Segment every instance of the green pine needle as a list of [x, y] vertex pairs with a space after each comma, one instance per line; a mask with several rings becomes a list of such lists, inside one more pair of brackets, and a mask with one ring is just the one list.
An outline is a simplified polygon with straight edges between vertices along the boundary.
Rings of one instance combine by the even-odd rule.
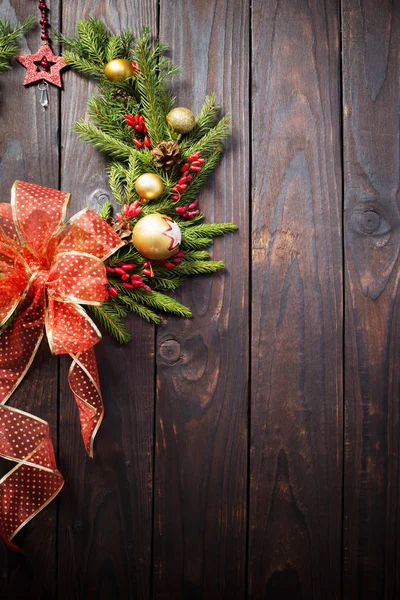
[[20, 36], [33, 27], [37, 21], [31, 16], [26, 19], [22, 25], [14, 27], [7, 21], [0, 20], [0, 71], [10, 70], [12, 66], [8, 63], [15, 55], [18, 51], [19, 46], [18, 43]]
[[90, 306], [88, 307], [100, 324], [121, 344], [126, 343], [130, 340], [130, 335], [122, 319], [127, 315], [128, 311], [119, 306], [116, 302], [106, 301], [100, 306]]

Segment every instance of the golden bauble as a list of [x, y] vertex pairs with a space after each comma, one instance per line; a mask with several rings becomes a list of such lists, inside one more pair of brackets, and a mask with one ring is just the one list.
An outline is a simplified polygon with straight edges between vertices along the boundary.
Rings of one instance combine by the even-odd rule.
[[144, 217], [139, 220], [133, 229], [132, 234], [132, 242], [139, 253], [147, 258], [155, 260], [164, 260], [172, 256], [178, 252], [181, 239], [181, 233], [179, 227], [176, 222], [169, 217], [158, 213], [154, 213]]
[[114, 59], [107, 63], [104, 69], [104, 74], [106, 78], [110, 81], [115, 82], [120, 82], [130, 78], [134, 75], [134, 70], [132, 66], [131, 62], [125, 59]]
[[192, 112], [188, 109], [184, 107], [178, 107], [173, 109], [167, 114], [166, 119], [170, 127], [176, 132], [182, 134], [188, 133], [194, 128], [195, 124], [195, 118]]
[[152, 200], [157, 198], [163, 193], [164, 189], [164, 184], [162, 180], [158, 175], [150, 173], [146, 173], [138, 177], [136, 181], [135, 186], [136, 191], [141, 198], [148, 200]]

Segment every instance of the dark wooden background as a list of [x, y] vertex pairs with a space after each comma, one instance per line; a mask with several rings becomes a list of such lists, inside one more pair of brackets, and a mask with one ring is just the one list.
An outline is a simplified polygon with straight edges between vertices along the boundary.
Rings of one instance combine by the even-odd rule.
[[[396, 0], [101, 0], [50, 1], [52, 25], [71, 35], [77, 20], [94, 13], [117, 31], [128, 25], [138, 32], [145, 23], [170, 46], [171, 58], [184, 69], [173, 87], [180, 103], [197, 111], [206, 93], [214, 90], [225, 111], [232, 112], [233, 134], [221, 165], [199, 200], [211, 220], [234, 220], [241, 231], [216, 243], [212, 255], [228, 264], [225, 273], [186, 282], [180, 297], [194, 309], [191, 322], [170, 318], [156, 329], [134, 318], [128, 321], [134, 340], [122, 348], [106, 336], [97, 348], [106, 416], [96, 441], [94, 461], [87, 458], [80, 438], [76, 406], [67, 384], [68, 360], [53, 358], [45, 345], [10, 403], [49, 420], [65, 487], [57, 499], [17, 535], [25, 555], [13, 554], [0, 547], [0, 597], [9, 599], [74, 600], [153, 600], [397, 599], [400, 595], [399, 405], [400, 303], [398, 299], [400, 231], [399, 189], [400, 5]], [[0, 183], [3, 201], [7, 201], [14, 179], [22, 179], [73, 192], [72, 213], [86, 205], [96, 208], [109, 196], [103, 158], [69, 132], [72, 123], [83, 115], [93, 84], [69, 71], [64, 76], [64, 93], [52, 89], [50, 107], [44, 112], [38, 103], [38, 88], [23, 89], [24, 68], [18, 66], [0, 78]], [[0, 14], [14, 21], [37, 12], [35, 1], [2, 0]], [[38, 31], [27, 34], [21, 53], [37, 50]]]

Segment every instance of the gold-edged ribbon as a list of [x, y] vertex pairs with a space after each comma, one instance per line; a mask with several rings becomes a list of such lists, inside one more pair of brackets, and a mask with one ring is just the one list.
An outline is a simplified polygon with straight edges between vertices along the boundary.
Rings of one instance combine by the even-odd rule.
[[124, 244], [120, 238], [108, 224], [92, 210], [84, 209], [64, 225], [70, 194], [24, 182], [16, 181], [12, 189], [11, 204], [0, 203], [0, 456], [16, 464], [0, 481], [0, 534], [9, 546], [16, 548], [10, 541], [18, 531], [54, 498], [63, 487], [63, 478], [56, 465], [48, 424], [35, 416], [5, 405], [29, 369], [42, 339], [45, 329], [52, 354], [70, 354], [72, 360], [68, 380], [79, 410], [82, 437], [87, 453], [93, 457], [93, 442], [104, 412], [93, 346], [101, 339], [100, 333], [81, 305], [100, 305], [105, 299], [106, 272], [103, 260]]

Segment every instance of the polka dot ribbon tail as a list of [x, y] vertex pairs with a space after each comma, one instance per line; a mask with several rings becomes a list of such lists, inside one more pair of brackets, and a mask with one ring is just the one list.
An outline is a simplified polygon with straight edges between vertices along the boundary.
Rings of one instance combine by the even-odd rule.
[[17, 180], [12, 189], [11, 205], [0, 202], [0, 456], [16, 464], [0, 481], [0, 534], [10, 547], [17, 548], [11, 541], [18, 531], [56, 496], [63, 486], [63, 477], [57, 469], [48, 424], [35, 416], [8, 406], [5, 404], [24, 377], [32, 362], [45, 332], [52, 352], [56, 354], [70, 354], [72, 361], [69, 376], [69, 383], [79, 410], [82, 436], [87, 453], [93, 457], [93, 441], [103, 416], [103, 407], [93, 346], [101, 339], [100, 333], [81, 305], [100, 305], [105, 299], [106, 272], [103, 260], [124, 244], [121, 239], [105, 221], [92, 210], [86, 209], [75, 215], [68, 223], [64, 223], [70, 195], [62, 192]]

